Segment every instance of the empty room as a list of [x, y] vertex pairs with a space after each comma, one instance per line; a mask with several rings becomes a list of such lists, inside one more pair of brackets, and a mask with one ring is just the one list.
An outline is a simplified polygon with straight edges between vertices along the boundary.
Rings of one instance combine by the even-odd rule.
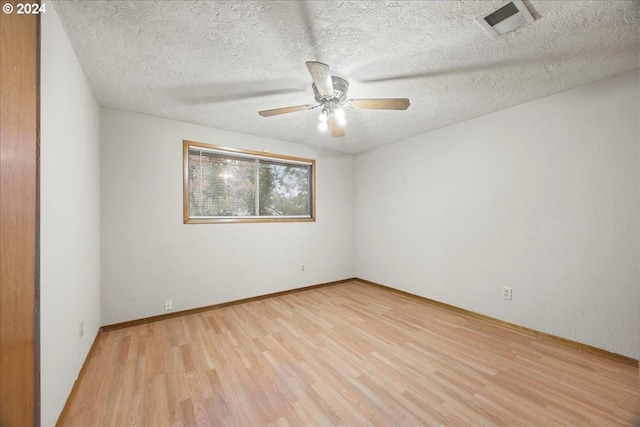
[[[75, 1], [32, 3], [3, 2], [2, 49], [1, 292], [0, 425], [5, 426], [324, 426], [328, 425], [517, 426], [640, 426], [638, 359], [640, 350], [640, 1]], [[31, 110], [30, 150], [20, 155], [12, 127]]]

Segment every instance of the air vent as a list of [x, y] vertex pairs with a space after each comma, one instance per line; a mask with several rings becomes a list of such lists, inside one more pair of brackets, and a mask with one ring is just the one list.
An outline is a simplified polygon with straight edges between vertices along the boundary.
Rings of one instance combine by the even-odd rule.
[[478, 22], [491, 34], [497, 38], [501, 37], [506, 34], [519, 28], [534, 22], [534, 18], [527, 8], [521, 0], [512, 0], [502, 4], [494, 11], [486, 15], [477, 18]]

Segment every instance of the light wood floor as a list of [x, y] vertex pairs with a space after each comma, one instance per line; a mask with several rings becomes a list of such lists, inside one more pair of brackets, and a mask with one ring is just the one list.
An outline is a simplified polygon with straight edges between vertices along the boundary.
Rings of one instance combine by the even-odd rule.
[[77, 426], [231, 426], [432, 425], [461, 426], [640, 426], [637, 368], [459, 314], [410, 296], [354, 281], [270, 298], [100, 334], [85, 373], [60, 425]]

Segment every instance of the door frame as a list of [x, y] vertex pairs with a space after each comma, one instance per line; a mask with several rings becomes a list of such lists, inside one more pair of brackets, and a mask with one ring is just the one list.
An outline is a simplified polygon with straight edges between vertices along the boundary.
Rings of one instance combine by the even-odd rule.
[[2, 1], [3, 11], [0, 15], [0, 123], [0, 426], [40, 426], [39, 275], [39, 50], [40, 40], [38, 15], [17, 15], [18, 1]]

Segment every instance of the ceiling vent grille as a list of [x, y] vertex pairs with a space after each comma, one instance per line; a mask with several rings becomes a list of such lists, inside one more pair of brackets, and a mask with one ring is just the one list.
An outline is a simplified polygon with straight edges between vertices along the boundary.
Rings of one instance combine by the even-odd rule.
[[512, 0], [502, 4], [494, 11], [486, 15], [477, 18], [478, 22], [491, 34], [497, 38], [501, 37], [508, 33], [526, 25], [533, 23], [535, 19], [521, 0]]

